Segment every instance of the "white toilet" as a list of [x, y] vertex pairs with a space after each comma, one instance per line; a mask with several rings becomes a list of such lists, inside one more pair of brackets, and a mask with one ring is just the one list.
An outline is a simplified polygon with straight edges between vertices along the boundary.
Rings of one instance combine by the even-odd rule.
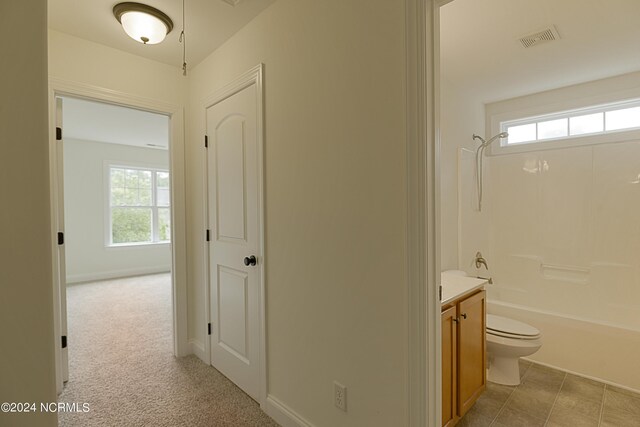
[[540, 331], [525, 323], [499, 316], [487, 314], [486, 323], [486, 342], [489, 359], [488, 380], [495, 383], [506, 385], [520, 385], [519, 358], [533, 354], [540, 348], [542, 344]]

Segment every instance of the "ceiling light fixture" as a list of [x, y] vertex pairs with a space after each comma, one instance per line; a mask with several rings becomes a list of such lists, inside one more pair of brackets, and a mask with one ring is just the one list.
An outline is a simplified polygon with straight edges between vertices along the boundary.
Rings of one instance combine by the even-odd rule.
[[162, 42], [166, 36], [173, 28], [173, 22], [166, 14], [159, 10], [144, 4], [132, 2], [124, 2], [115, 5], [113, 8], [113, 14], [123, 27], [124, 31], [132, 38], [137, 41], [144, 44], [156, 44]]

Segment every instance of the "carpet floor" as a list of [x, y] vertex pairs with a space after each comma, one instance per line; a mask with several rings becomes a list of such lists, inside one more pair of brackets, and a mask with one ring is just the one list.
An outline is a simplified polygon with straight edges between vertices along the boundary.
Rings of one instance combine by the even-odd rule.
[[59, 413], [59, 426], [254, 426], [278, 426], [273, 420], [260, 410], [259, 405], [219, 372], [194, 356], [175, 358], [172, 352], [171, 282], [168, 273], [69, 286], [67, 291], [70, 379], [59, 398], [60, 402], [89, 405], [89, 412]]

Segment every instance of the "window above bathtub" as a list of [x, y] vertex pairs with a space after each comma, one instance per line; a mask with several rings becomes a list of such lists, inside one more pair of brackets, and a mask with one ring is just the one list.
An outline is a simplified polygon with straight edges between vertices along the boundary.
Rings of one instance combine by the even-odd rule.
[[582, 109], [569, 110], [541, 116], [500, 122], [500, 132], [508, 132], [509, 136], [502, 144], [508, 146], [519, 144], [528, 144], [554, 140], [559, 141], [585, 136], [608, 134], [616, 132], [640, 129], [640, 100], [636, 99], [632, 101], [619, 102]]
[[[640, 72], [627, 75], [581, 84], [486, 105], [488, 135], [507, 131], [509, 137], [495, 142], [491, 147], [490, 154], [504, 154], [587, 145], [640, 140]], [[611, 90], [612, 86], [617, 88], [627, 86], [627, 90]]]

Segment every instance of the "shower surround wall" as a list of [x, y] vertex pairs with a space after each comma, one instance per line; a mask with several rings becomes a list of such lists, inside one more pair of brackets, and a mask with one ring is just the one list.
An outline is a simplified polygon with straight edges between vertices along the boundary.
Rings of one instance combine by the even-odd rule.
[[[466, 227], [477, 228], [479, 220], [489, 227], [486, 254], [494, 284], [488, 286], [489, 312], [510, 316], [531, 323], [543, 331], [544, 347], [531, 359], [638, 390], [640, 381], [636, 358], [640, 351], [640, 175], [640, 141], [624, 142], [490, 157], [486, 159], [485, 186], [491, 190], [485, 193], [489, 213], [473, 211], [473, 157], [466, 151], [460, 151], [460, 215], [462, 236]], [[461, 259], [467, 257], [474, 249], [473, 239], [461, 241]]]
[[492, 224], [493, 252], [496, 282], [509, 283], [507, 287], [495, 286], [494, 291], [498, 299], [560, 313], [640, 331], [640, 222], [637, 217], [640, 210], [640, 141], [495, 157], [491, 158], [492, 167], [489, 182], [494, 188]]
[[[459, 267], [471, 274], [492, 276], [495, 284], [487, 286], [488, 312], [525, 321], [543, 332], [543, 346], [531, 359], [541, 363], [640, 391], [640, 371], [636, 368], [640, 348], [640, 138], [620, 133], [620, 142], [513, 153], [487, 156], [485, 160], [484, 181], [484, 200], [482, 212], [477, 211], [474, 156], [470, 150], [458, 149], [458, 249]], [[516, 115], [522, 117], [640, 97], [640, 73], [636, 72], [485, 105], [487, 134], [498, 133], [497, 118]], [[473, 256], [479, 249], [488, 262], [489, 271], [474, 269]]]

